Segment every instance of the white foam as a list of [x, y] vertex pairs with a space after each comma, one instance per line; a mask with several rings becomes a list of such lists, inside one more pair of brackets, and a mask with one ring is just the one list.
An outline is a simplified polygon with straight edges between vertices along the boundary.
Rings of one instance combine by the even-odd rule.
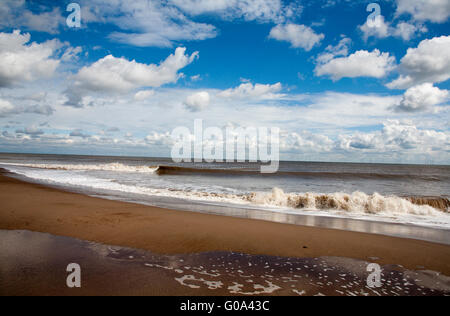
[[40, 169], [55, 170], [78, 171], [102, 171], [125, 172], [153, 173], [159, 168], [156, 166], [137, 166], [125, 165], [120, 163], [98, 164], [33, 164], [7, 163], [1, 162], [2, 165], [9, 165], [23, 167]]
[[245, 292], [243, 291], [244, 285], [240, 284], [236, 282], [233, 282], [233, 285], [228, 287], [229, 292], [232, 294], [236, 294], [250, 296], [255, 295], [268, 294], [272, 294], [277, 291], [281, 289], [279, 286], [269, 281], [264, 281], [266, 282], [268, 286], [266, 286], [258, 284], [254, 284], [253, 287], [256, 291], [252, 292]]
[[80, 170], [118, 170], [132, 172], [154, 172], [155, 168], [147, 167], [125, 166], [121, 164], [89, 165], [57, 165], [13, 164], [18, 167], [6, 166], [11, 171], [36, 180], [58, 184], [91, 189], [112, 191], [149, 196], [165, 197], [219, 204], [223, 204], [264, 209], [283, 214], [297, 214], [321, 216], [328, 216], [399, 223], [405, 223], [438, 228], [450, 228], [450, 214], [444, 212], [427, 205], [416, 205], [405, 199], [395, 196], [384, 196], [376, 193], [371, 195], [360, 192], [355, 192], [351, 194], [341, 193], [324, 194], [314, 193], [286, 193], [276, 187], [270, 192], [257, 192], [249, 194], [223, 193], [208, 192], [199, 188], [175, 189], [169, 186], [161, 187], [146, 187], [139, 184], [122, 184], [113, 179], [101, 179], [92, 175], [79, 173]]
[[311, 193], [293, 194], [287, 194], [278, 188], [274, 188], [271, 193], [254, 193], [248, 196], [248, 200], [254, 203], [264, 205], [300, 209], [329, 210], [337, 210], [351, 213], [372, 214], [383, 214], [433, 216], [440, 216], [443, 212], [427, 205], [417, 205], [405, 199], [395, 196], [383, 196], [377, 193], [370, 195], [360, 192], [355, 192], [352, 194], [341, 193], [325, 194]]

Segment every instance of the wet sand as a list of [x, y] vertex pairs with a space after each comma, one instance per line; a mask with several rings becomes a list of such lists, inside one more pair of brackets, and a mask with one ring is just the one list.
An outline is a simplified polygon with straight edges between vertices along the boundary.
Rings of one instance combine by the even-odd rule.
[[321, 228], [301, 226], [178, 211], [101, 199], [62, 191], [55, 189], [14, 179], [0, 174], [0, 230], [26, 230], [76, 238], [106, 244], [145, 250], [160, 255], [194, 254], [212, 252], [230, 252], [278, 257], [301, 258], [342, 257], [372, 262], [374, 258], [379, 258], [376, 262], [382, 265], [400, 265], [410, 270], [419, 269], [437, 271], [445, 275], [450, 275], [450, 246], [446, 245], [415, 240]]
[[[368, 271], [368, 262], [345, 258], [328, 257], [316, 258], [292, 258], [250, 255], [227, 252], [217, 252], [168, 256], [152, 254], [146, 251], [98, 244], [66, 237], [58, 237], [47, 234], [24, 231], [0, 231], [0, 295], [133, 295], [222, 296], [269, 296], [273, 295], [294, 296], [433, 296], [450, 295], [450, 278], [430, 271], [409, 271], [399, 266], [393, 265], [383, 266], [379, 288], [371, 288], [367, 286]], [[69, 274], [66, 269], [70, 263], [77, 263], [81, 269], [81, 288], [67, 288], [66, 281]]]

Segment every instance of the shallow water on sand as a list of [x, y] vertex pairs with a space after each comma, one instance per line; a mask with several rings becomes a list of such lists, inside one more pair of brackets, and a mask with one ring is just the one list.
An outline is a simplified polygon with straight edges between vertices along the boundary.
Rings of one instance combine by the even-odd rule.
[[[170, 256], [156, 255], [146, 251], [105, 245], [64, 237], [25, 231], [0, 231], [0, 295], [198, 295], [217, 295], [221, 296], [234, 295], [317, 295], [356, 296], [450, 295], [450, 278], [432, 271], [409, 271], [400, 266], [392, 265], [382, 267], [381, 288], [371, 288], [367, 286], [368, 262], [353, 259], [329, 257], [300, 259], [263, 256], [254, 256], [230, 252], [193, 254]], [[81, 289], [69, 289], [66, 285], [67, 272], [66, 268], [69, 263], [78, 263], [81, 267]], [[372, 258], [375, 264], [381, 258]]]

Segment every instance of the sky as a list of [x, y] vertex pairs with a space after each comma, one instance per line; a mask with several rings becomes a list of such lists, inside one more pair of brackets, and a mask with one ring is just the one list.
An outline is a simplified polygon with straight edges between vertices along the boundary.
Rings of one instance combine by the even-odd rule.
[[281, 130], [280, 155], [283, 160], [394, 163], [450, 164], [450, 0], [319, 0], [315, 1], [259, 0], [102, 0], [50, 1], [2, 0], [0, 7], [0, 152], [168, 157], [173, 146], [172, 131], [178, 127], [194, 128], [194, 120], [202, 119], [205, 127], [277, 127]]

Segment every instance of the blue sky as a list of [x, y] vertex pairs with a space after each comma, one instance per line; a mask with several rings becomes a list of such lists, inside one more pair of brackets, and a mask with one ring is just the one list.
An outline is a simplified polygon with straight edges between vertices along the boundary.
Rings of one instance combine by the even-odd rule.
[[[294, 160], [429, 163], [449, 164], [450, 160], [449, 80], [450, 76], [450, 3], [446, 0], [427, 1], [423, 0], [350, 1], [342, 0], [294, 1], [272, 0], [142, 0], [130, 1], [80, 0], [81, 28], [68, 27], [66, 7], [71, 1], [18, 1], [4, 0], [0, 12], [0, 55], [2, 59], [0, 76], [0, 151], [21, 152], [169, 156], [171, 145], [170, 132], [179, 125], [193, 128], [194, 120], [200, 118], [208, 126], [279, 127], [282, 131], [281, 158]], [[367, 10], [369, 3], [379, 3], [382, 15], [371, 21]]]

